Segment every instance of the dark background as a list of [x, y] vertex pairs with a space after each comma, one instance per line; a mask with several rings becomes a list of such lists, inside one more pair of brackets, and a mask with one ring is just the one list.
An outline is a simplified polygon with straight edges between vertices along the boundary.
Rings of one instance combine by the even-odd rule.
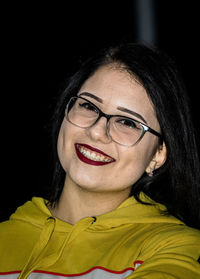
[[[41, 5], [34, 2], [26, 4], [9, 4], [1, 10], [2, 17], [1, 48], [2, 87], [1, 96], [1, 112], [2, 166], [0, 207], [0, 221], [6, 220], [15, 209], [33, 196], [44, 196], [51, 182], [52, 166], [50, 151], [50, 140], [47, 128], [57, 96], [64, 87], [68, 78], [77, 68], [81, 59], [85, 58], [99, 48], [108, 44], [116, 42], [123, 38], [128, 38], [136, 42], [138, 38], [137, 25], [137, 15], [134, 1], [108, 1], [68, 1], [63, 5], [46, 2]], [[174, 59], [185, 80], [191, 100], [194, 123], [199, 131], [199, 118], [198, 114], [199, 104], [199, 55], [198, 44], [199, 28], [198, 1], [164, 1], [155, 0], [156, 44]]]

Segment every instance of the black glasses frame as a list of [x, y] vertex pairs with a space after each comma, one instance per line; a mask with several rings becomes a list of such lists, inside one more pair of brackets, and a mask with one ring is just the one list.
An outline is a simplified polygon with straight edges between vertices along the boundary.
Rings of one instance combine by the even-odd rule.
[[[107, 114], [102, 111], [93, 103], [87, 99], [84, 98], [79, 96], [73, 96], [75, 97], [71, 97], [69, 101], [66, 109], [67, 111], [67, 120], [74, 125], [81, 128], [85, 129], [90, 128], [96, 124], [100, 119], [100, 118], [105, 117], [107, 121], [107, 134], [110, 136], [108, 132], [109, 120], [113, 117], [122, 117], [128, 120], [134, 121], [142, 126], [142, 132], [139, 138], [135, 143], [130, 146], [132, 146], [139, 142], [142, 139], [146, 132], [149, 132], [158, 137], [162, 139], [162, 135], [147, 125], [139, 121], [129, 117], [121, 115], [113, 115]], [[95, 122], [91, 125], [87, 127], [82, 127], [71, 122], [68, 117], [68, 112], [71, 110], [68, 110], [68, 106], [72, 99], [81, 99], [91, 104], [91, 105], [95, 107], [95, 108], [99, 114], [99, 115]], [[117, 142], [118, 144], [125, 145], [123, 144]]]

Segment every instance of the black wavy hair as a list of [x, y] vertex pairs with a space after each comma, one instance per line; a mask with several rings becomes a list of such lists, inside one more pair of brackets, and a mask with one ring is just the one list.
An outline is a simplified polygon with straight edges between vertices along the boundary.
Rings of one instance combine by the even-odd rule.
[[57, 140], [61, 124], [63, 120], [66, 105], [72, 96], [76, 96], [81, 86], [99, 67], [109, 64], [114, 64], [118, 65], [140, 81], [154, 105], [156, 114], [167, 150], [167, 159], [164, 165], [160, 168], [154, 171], [154, 176], [150, 177], [145, 174], [133, 185], [131, 194], [140, 202], [139, 193], [143, 192], [155, 201], [165, 205], [167, 209], [165, 213], [175, 216], [189, 226], [200, 229], [200, 167], [198, 150], [195, 133], [191, 116], [189, 101], [185, 86], [181, 76], [177, 69], [175, 64], [170, 57], [156, 48], [137, 43], [122, 43], [116, 46], [112, 46], [102, 50], [82, 64], [80, 68], [69, 80], [67, 88], [63, 91], [57, 103], [52, 121], [52, 139], [55, 165], [51, 191], [48, 200], [52, 206], [58, 202], [64, 185], [65, 173], [59, 161], [57, 153]]

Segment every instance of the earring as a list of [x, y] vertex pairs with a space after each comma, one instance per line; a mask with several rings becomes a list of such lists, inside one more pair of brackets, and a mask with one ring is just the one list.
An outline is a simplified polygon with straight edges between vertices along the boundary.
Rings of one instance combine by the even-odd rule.
[[148, 175], [150, 176], [148, 177], [153, 177], [154, 174], [153, 173], [154, 169], [152, 168], [150, 168], [150, 171]]
[[153, 167], [150, 167], [150, 172], [148, 174], [149, 177], [153, 177], [154, 175], [154, 173], [153, 173], [155, 169], [157, 162], [156, 161], [152, 161], [154, 162]]

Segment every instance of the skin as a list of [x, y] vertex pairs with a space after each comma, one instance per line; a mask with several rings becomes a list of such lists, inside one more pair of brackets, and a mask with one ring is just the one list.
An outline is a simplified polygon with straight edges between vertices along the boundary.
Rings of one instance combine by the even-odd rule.
[[[64, 118], [60, 131], [58, 139], [58, 153], [60, 161], [67, 174], [63, 191], [58, 204], [54, 209], [51, 209], [53, 215], [69, 223], [74, 224], [82, 218], [92, 216], [97, 216], [113, 210], [129, 197], [130, 191], [133, 184], [142, 176], [145, 171], [149, 173], [151, 168], [154, 169], [159, 167], [164, 163], [166, 156], [166, 150], [165, 146], [158, 146], [158, 137], [147, 132], [139, 143], [130, 147], [119, 145], [106, 135], [106, 120], [103, 116], [93, 127], [86, 129], [82, 129], [73, 125]], [[79, 95], [84, 92], [88, 92], [102, 99], [102, 104], [90, 96], [83, 96], [98, 106], [104, 113], [111, 114], [118, 114], [134, 118], [142, 122], [140, 118], [119, 110], [118, 107], [124, 107], [140, 114], [146, 121], [149, 126], [160, 133], [160, 129], [153, 106], [145, 90], [138, 81], [134, 79], [125, 71], [115, 67], [109, 66], [103, 66], [83, 84], [78, 94]], [[74, 145], [76, 143], [83, 143], [98, 149], [115, 159], [115, 161], [109, 164], [101, 166], [95, 166], [84, 163], [77, 156]]]

